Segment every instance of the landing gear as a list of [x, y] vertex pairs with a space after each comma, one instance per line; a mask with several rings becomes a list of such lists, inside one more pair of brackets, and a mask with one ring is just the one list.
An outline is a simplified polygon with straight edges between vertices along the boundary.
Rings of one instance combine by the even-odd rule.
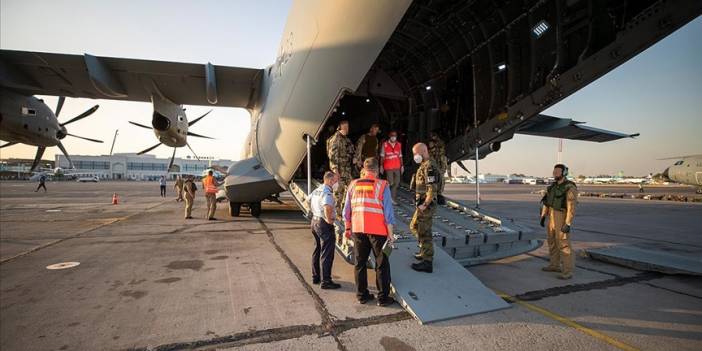
[[234, 217], [238, 217], [240, 215], [241, 205], [240, 203], [232, 202], [230, 200], [229, 205], [229, 210], [230, 216]]
[[261, 202], [255, 202], [249, 204], [250, 212], [253, 217], [259, 217], [261, 213]]

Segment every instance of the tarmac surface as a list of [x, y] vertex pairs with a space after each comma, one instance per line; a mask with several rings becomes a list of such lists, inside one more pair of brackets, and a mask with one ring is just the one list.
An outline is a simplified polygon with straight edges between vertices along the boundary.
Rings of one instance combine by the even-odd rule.
[[[574, 280], [564, 281], [540, 270], [547, 256], [547, 248], [468, 269], [487, 286], [503, 295], [513, 305], [510, 309], [421, 326], [397, 305], [383, 308], [355, 303], [352, 267], [336, 256], [333, 278], [343, 286], [339, 291], [328, 291], [311, 284], [309, 264], [312, 242], [308, 224], [290, 200], [284, 205], [265, 203], [260, 220], [243, 211], [239, 218], [229, 218], [226, 204], [219, 204], [216, 221], [203, 220], [205, 200], [200, 191], [194, 207], [194, 220], [183, 220], [183, 204], [175, 202], [171, 188], [166, 199], [159, 197], [157, 182], [47, 182], [48, 192], [33, 193], [36, 182], [0, 182], [0, 350], [170, 350], [193, 349], [300, 350], [638, 350], [702, 350], [702, 278], [643, 272], [578, 257]], [[702, 204], [624, 199], [580, 198], [572, 234], [575, 250], [625, 243], [662, 243], [702, 249]], [[517, 225], [538, 230], [538, 195], [530, 193], [544, 186], [481, 184], [481, 208]], [[472, 205], [474, 185], [449, 185], [445, 195]], [[71, 268], [51, 270], [45, 267], [64, 262], [80, 262]], [[639, 188], [620, 186], [602, 191], [637, 192]], [[695, 192], [691, 187], [669, 187], [666, 192]], [[119, 205], [109, 204], [115, 191], [120, 197]], [[371, 288], [375, 275], [369, 274]]]

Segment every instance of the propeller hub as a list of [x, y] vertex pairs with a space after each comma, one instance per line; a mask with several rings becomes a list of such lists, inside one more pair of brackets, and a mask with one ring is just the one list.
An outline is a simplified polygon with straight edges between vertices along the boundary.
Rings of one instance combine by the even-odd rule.
[[56, 135], [57, 139], [61, 140], [65, 138], [67, 135], [67, 129], [63, 126], [62, 125], [58, 131], [57, 129]]

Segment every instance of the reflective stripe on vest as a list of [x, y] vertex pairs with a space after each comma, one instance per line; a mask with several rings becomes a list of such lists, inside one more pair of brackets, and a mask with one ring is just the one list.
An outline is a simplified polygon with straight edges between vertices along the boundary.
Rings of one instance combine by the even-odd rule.
[[387, 141], [383, 143], [383, 150], [384, 154], [383, 167], [386, 170], [393, 170], [402, 168], [400, 157], [401, 159], [401, 145], [398, 141], [393, 148], [392, 144]]
[[214, 183], [214, 177], [209, 175], [204, 178], [203, 179], [203, 183], [204, 189], [206, 193], [214, 193], [216, 194], [218, 190]]
[[387, 230], [382, 202], [385, 189], [387, 182], [383, 180], [367, 178], [354, 180], [351, 184], [348, 190], [351, 192], [352, 232], [376, 235], [387, 236]]

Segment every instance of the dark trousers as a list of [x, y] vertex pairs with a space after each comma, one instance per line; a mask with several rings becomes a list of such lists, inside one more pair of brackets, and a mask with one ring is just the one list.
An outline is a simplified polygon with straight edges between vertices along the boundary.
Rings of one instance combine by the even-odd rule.
[[354, 247], [354, 252], [356, 259], [355, 269], [354, 274], [357, 290], [356, 294], [359, 298], [368, 294], [367, 269], [367, 261], [372, 249], [375, 258], [376, 264], [375, 270], [376, 274], [376, 286], [378, 290], [378, 298], [383, 298], [388, 297], [390, 290], [390, 285], [391, 279], [389, 258], [383, 253], [382, 249], [387, 239], [385, 236], [363, 234], [359, 233], [353, 233]]
[[[331, 273], [334, 257], [335, 235], [334, 230], [334, 226], [321, 219], [313, 219], [311, 223], [312, 234], [315, 240], [315, 247], [312, 256], [312, 274], [313, 280], [321, 279], [321, 281], [326, 282], [332, 281]], [[321, 259], [321, 266], [322, 270], [320, 275], [320, 257]]]
[[36, 192], [41, 188], [43, 188], [46, 193], [47, 189], [45, 185], [45, 183], [40, 183], [35, 191]]
[[162, 185], [160, 187], [161, 196], [164, 197], [166, 196], [166, 186]]

